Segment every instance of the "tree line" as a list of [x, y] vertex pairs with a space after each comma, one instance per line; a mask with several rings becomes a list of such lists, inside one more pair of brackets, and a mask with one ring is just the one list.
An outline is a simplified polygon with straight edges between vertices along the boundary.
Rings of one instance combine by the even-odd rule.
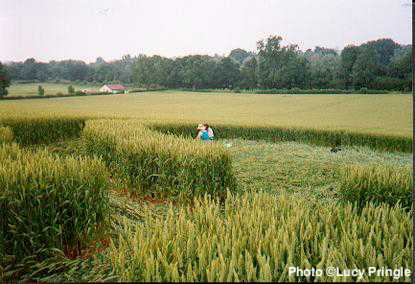
[[122, 56], [122, 59], [110, 62], [106, 62], [103, 58], [98, 57], [94, 63], [90, 63], [88, 64], [80, 60], [73, 60], [51, 61], [47, 63], [37, 61], [33, 58], [29, 58], [22, 62], [12, 62], [5, 64], [11, 80], [16, 81], [39, 81], [39, 82], [59, 80], [90, 82], [95, 82], [99, 83], [116, 81], [126, 83], [132, 83], [132, 67], [134, 63], [134, 59], [130, 55]]
[[47, 63], [37, 62], [33, 57], [22, 62], [12, 62], [5, 65], [11, 80], [30, 81], [55, 81], [63, 80], [96, 83], [119, 83], [132, 84], [144, 87], [154, 87], [204, 89], [212, 88], [245, 89], [290, 89], [294, 88], [307, 89], [367, 89], [410, 91], [412, 84], [412, 46], [399, 44], [390, 39], [379, 39], [359, 45], [348, 45], [342, 51], [318, 46], [302, 52], [296, 44], [282, 45], [282, 38], [278, 36], [271, 36], [257, 42], [256, 52], [239, 49], [233, 49], [228, 56], [192, 55], [174, 58], [140, 55], [134, 57], [127, 55], [116, 61], [107, 62], [100, 58], [90, 64], [77, 60], [51, 61]]

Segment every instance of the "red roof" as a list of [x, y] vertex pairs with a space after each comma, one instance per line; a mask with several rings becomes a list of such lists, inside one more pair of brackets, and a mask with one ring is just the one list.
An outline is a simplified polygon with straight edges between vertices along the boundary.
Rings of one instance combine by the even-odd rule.
[[106, 85], [109, 89], [114, 90], [126, 90], [127, 88], [122, 85], [118, 85], [120, 84], [116, 85]]

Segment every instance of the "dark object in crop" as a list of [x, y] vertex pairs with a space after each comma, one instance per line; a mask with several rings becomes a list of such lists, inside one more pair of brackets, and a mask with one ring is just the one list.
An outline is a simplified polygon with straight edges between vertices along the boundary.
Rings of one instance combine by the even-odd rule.
[[335, 153], [339, 152], [340, 150], [341, 152], [341, 148], [336, 146], [332, 147], [330, 150], [330, 152]]

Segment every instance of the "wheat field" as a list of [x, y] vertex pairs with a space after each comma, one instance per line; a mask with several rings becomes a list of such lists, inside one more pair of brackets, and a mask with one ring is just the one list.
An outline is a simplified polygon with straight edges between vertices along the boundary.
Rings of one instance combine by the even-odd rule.
[[[252, 95], [164, 91], [121, 95], [0, 101], [0, 212], [1, 218], [0, 247], [0, 274], [4, 281], [22, 280], [39, 281], [286, 281], [395, 281], [394, 277], [308, 277], [288, 275], [290, 266], [326, 268], [412, 267], [412, 213], [410, 197], [412, 186], [412, 122], [411, 97], [407, 95]], [[193, 124], [208, 121], [216, 131], [217, 139], [211, 146], [192, 140]], [[334, 153], [331, 142], [342, 141]], [[411, 281], [408, 276], [399, 281]]]
[[97, 116], [133, 117], [148, 120], [157, 120], [165, 122], [190, 122], [195, 123], [206, 121], [213, 125], [216, 123], [238, 125], [272, 126], [346, 130], [362, 133], [367, 133], [397, 135], [412, 137], [412, 95], [269, 95], [205, 93], [169, 91], [157, 92], [135, 93], [125, 95], [78, 97], [37, 100], [0, 101], [0, 115], [11, 114], [39, 114], [43, 113], [70, 114]]
[[8, 89], [8, 96], [38, 96], [38, 87], [39, 85], [43, 87], [45, 91], [45, 95], [56, 95], [57, 93], [68, 94], [68, 88], [71, 84], [74, 88], [76, 92], [83, 89], [87, 89], [98, 90], [99, 86], [95, 86], [83, 84], [75, 83], [47, 83], [41, 82], [39, 83], [14, 84], [12, 84]]

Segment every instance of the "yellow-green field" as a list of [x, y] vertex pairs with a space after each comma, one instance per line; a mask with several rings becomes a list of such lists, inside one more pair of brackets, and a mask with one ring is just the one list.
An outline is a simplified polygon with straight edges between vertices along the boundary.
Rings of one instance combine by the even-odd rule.
[[38, 96], [38, 86], [41, 85], [45, 90], [45, 95], [56, 95], [57, 93], [68, 94], [68, 86], [71, 85], [75, 88], [75, 92], [82, 89], [98, 89], [98, 86], [95, 86], [72, 83], [70, 84], [46, 83], [30, 83], [26, 84], [13, 84], [8, 88], [9, 96]]
[[[413, 235], [412, 228], [412, 103], [410, 95], [260, 95], [165, 91], [116, 95], [13, 100], [0, 101], [0, 228], [0, 270], [3, 281], [25, 280], [46, 282], [165, 281], [282, 281], [286, 282], [345, 281], [410, 282], [410, 276], [357, 276], [319, 277], [289, 274], [289, 267], [346, 268], [412, 268]], [[205, 144], [191, 138], [197, 123], [208, 121], [215, 130], [215, 141]]]
[[206, 93], [164, 91], [162, 92], [151, 92], [122, 95], [62, 98], [39, 100], [0, 101], [0, 111], [2, 115], [15, 114], [38, 114], [43, 113], [76, 114], [95, 116], [118, 116], [139, 118], [149, 120], [167, 121], [194, 122], [206, 121], [212, 124], [219, 123], [238, 125], [253, 125], [295, 127], [350, 130], [355, 132], [396, 135], [412, 137], [412, 95], [262, 95]]

